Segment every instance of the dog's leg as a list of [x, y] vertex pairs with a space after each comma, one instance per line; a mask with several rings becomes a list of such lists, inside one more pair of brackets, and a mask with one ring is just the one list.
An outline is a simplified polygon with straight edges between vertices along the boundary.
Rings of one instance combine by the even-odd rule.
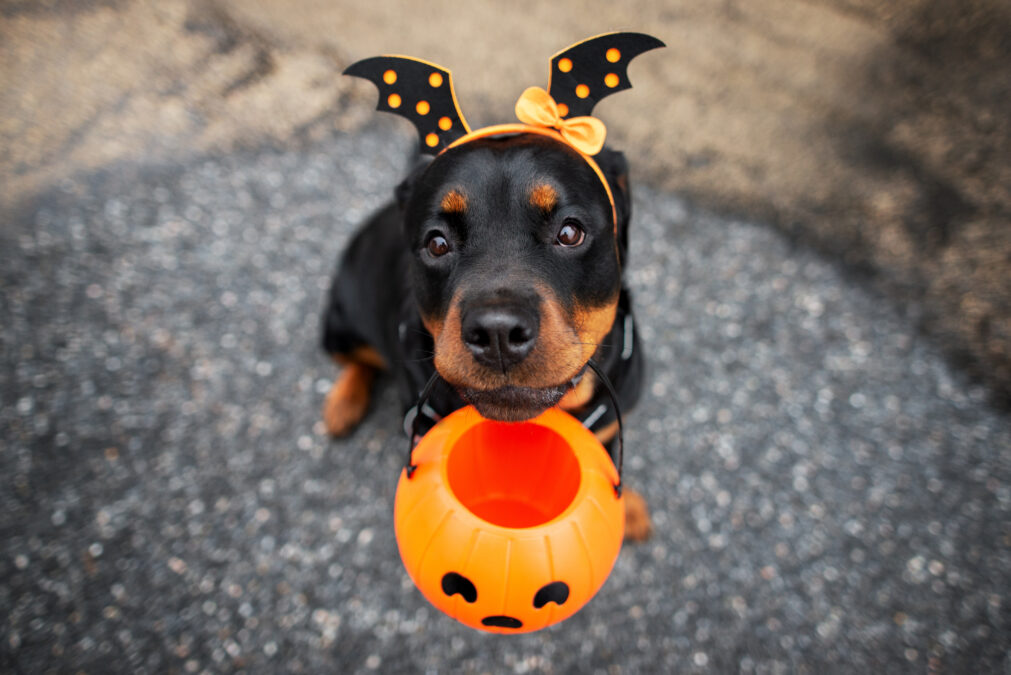
[[[640, 542], [647, 540], [652, 535], [652, 525], [648, 507], [644, 498], [636, 491], [624, 488], [623, 493], [625, 508], [625, 539], [629, 541]], [[613, 440], [617, 434], [618, 426], [616, 421], [594, 433], [605, 446]]]
[[328, 433], [336, 437], [344, 436], [351, 432], [364, 417], [368, 409], [372, 387], [376, 374], [386, 366], [381, 357], [370, 347], [355, 349], [352, 353], [334, 355], [335, 360], [343, 367], [325, 399], [323, 407], [323, 420]]
[[[652, 535], [652, 525], [648, 506], [644, 498], [635, 490], [624, 488], [623, 493], [625, 508], [625, 539], [629, 541], [640, 542], [647, 540]], [[613, 440], [617, 434], [618, 426], [616, 421], [594, 433], [605, 446]]]
[[652, 525], [648, 507], [646, 501], [638, 492], [624, 488], [623, 493], [625, 504], [625, 540], [640, 542], [647, 540], [652, 535]]
[[350, 362], [345, 364], [326, 397], [323, 408], [323, 420], [328, 433], [336, 437], [347, 435], [363, 418], [368, 408], [372, 384], [377, 370], [362, 363]]

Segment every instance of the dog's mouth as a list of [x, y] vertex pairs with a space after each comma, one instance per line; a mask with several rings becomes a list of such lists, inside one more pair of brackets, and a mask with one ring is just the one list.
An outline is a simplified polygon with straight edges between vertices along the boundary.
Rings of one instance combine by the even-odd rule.
[[481, 390], [465, 387], [458, 387], [458, 392], [465, 402], [472, 405], [486, 418], [499, 421], [514, 422], [526, 421], [535, 417], [559, 403], [571, 386], [570, 382], [562, 385], [540, 388], [517, 386], [509, 386], [488, 390]]

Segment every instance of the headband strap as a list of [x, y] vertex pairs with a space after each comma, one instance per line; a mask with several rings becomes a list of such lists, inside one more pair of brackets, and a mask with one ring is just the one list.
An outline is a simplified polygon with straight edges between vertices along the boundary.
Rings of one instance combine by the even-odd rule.
[[527, 133], [548, 137], [570, 146], [584, 159], [597, 176], [602, 184], [611, 208], [612, 222], [616, 233], [617, 230], [617, 216], [614, 198], [609, 183], [600, 167], [591, 156], [584, 153], [567, 141], [560, 132], [552, 128], [519, 123], [514, 123], [489, 126], [472, 131], [457, 139], [447, 146], [446, 150], [456, 147], [475, 140], [503, 135]]

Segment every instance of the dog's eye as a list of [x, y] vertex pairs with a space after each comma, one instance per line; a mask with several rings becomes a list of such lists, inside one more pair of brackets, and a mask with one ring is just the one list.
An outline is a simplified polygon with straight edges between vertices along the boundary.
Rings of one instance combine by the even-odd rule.
[[451, 246], [445, 237], [439, 234], [435, 234], [429, 238], [426, 247], [429, 253], [434, 257], [440, 257], [447, 254], [451, 251]]
[[585, 238], [585, 232], [577, 221], [567, 219], [557, 234], [556, 243], [564, 247], [573, 247], [581, 245]]

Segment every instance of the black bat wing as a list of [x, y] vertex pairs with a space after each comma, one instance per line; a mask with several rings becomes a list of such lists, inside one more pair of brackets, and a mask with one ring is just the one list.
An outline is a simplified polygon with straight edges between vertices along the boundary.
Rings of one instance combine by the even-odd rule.
[[367, 79], [377, 86], [380, 94], [376, 109], [401, 116], [411, 121], [418, 131], [421, 153], [436, 155], [455, 140], [470, 131], [458, 106], [449, 71], [434, 64], [418, 59], [399, 56], [378, 56], [359, 61], [346, 68], [343, 74]]
[[587, 39], [552, 56], [548, 92], [561, 108], [563, 118], [590, 115], [597, 102], [609, 95], [631, 87], [627, 72], [628, 65], [637, 56], [647, 51], [666, 46], [660, 39], [641, 33], [614, 32]]

